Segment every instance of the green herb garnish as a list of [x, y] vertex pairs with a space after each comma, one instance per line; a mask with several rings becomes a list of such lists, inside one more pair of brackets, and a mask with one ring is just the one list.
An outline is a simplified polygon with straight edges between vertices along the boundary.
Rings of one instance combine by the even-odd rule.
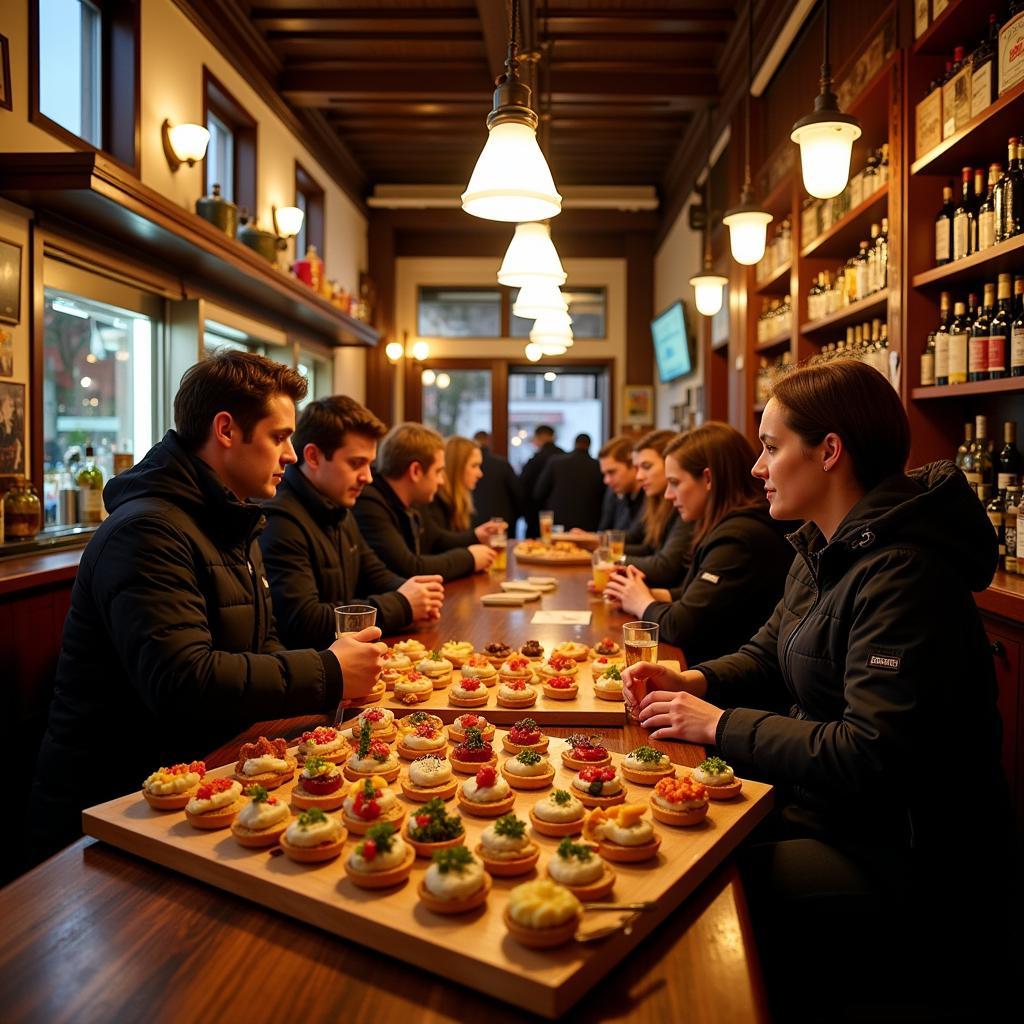
[[468, 749], [483, 749], [485, 745], [483, 739], [481, 730], [475, 727], [471, 727], [465, 731], [465, 737], [462, 745]]
[[603, 674], [603, 678], [621, 681], [622, 679], [621, 673], [618, 665], [611, 665], [607, 671]]
[[[375, 845], [377, 853], [389, 853], [393, 847], [396, 831], [392, 824], [386, 822], [375, 825], [368, 829], [366, 836], [366, 840], [372, 840]], [[364, 856], [365, 841], [357, 846], [356, 851], [359, 856]]]
[[646, 764], [655, 764], [660, 762], [663, 755], [658, 751], [645, 744], [634, 749], [629, 756]]
[[513, 813], [509, 813], [498, 818], [494, 823], [493, 828], [496, 835], [517, 839], [525, 836], [526, 824]]
[[304, 768], [308, 770], [311, 776], [317, 774], [327, 763], [326, 759], [319, 755], [311, 755], [304, 760]]
[[527, 717], [516, 722], [513, 727], [525, 731], [530, 731], [539, 730], [539, 725], [534, 719]]
[[588, 845], [574, 842], [571, 837], [564, 837], [558, 845], [556, 852], [559, 857], [567, 860], [571, 858], [575, 858], [581, 862], [585, 862], [590, 860], [593, 854], [593, 850]]
[[436, 661], [440, 661], [444, 660], [442, 655], [438, 649], [429, 653], [429, 660]]
[[578, 747], [586, 748], [594, 746], [596, 742], [604, 738], [599, 734], [592, 734], [574, 733], [567, 738], [568, 745], [573, 748]]
[[427, 723], [429, 720], [429, 714], [420, 710], [409, 715], [408, 722], [414, 726]]
[[[439, 842], [453, 839], [464, 833], [462, 819], [457, 815], [447, 815], [444, 801], [439, 798], [433, 798], [425, 804], [413, 815], [409, 825], [409, 833], [413, 839], [419, 842]], [[429, 822], [421, 823], [423, 818], [428, 818]]]
[[376, 788], [370, 778], [364, 779], [363, 788], [363, 795], [366, 800], [371, 800], [375, 798], [376, 792]]
[[259, 803], [267, 801], [269, 795], [267, 790], [262, 785], [254, 784], [246, 788], [245, 795], [249, 797], [253, 803]]
[[715, 756], [704, 759], [698, 767], [703, 771], [709, 774], [721, 774], [729, 770], [729, 765], [720, 757]]
[[541, 756], [538, 752], [530, 750], [525, 750], [516, 755], [516, 760], [524, 765], [529, 766], [536, 765], [542, 760]]
[[320, 808], [313, 808], [301, 813], [298, 818], [298, 823], [299, 827], [304, 829], [314, 824], [323, 824], [328, 820], [326, 815]]
[[571, 794], [567, 791], [562, 789], [556, 789], [551, 793], [551, 798], [554, 803], [559, 806], [565, 806], [570, 803], [573, 798]]
[[475, 861], [471, 852], [464, 844], [438, 851], [433, 854], [433, 861], [441, 874], [446, 874], [452, 871], [460, 875]]
[[371, 742], [371, 735], [372, 729], [370, 721], [364, 720], [359, 732], [358, 759], [364, 759], [368, 756]]

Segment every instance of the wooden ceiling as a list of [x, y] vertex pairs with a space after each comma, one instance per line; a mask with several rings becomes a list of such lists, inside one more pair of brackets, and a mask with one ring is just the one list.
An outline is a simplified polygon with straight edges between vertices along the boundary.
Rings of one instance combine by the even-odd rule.
[[[273, 63], [276, 90], [302, 121], [332, 129], [338, 152], [345, 152], [361, 173], [366, 191], [376, 184], [464, 184], [485, 139], [494, 78], [500, 73], [507, 46], [510, 0], [234, 0], [235, 7]], [[661, 185], [694, 117], [719, 94], [719, 70], [736, 16], [734, 0], [547, 0], [522, 0], [522, 40], [526, 51], [550, 53], [551, 116], [549, 158], [558, 185]]]

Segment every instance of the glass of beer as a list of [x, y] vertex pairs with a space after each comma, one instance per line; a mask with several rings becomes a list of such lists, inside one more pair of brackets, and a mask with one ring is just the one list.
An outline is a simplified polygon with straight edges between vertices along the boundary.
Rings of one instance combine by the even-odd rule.
[[346, 634], [356, 633], [365, 628], [375, 625], [377, 611], [375, 607], [363, 604], [353, 605], [335, 606], [336, 638], [340, 638]]
[[605, 531], [607, 543], [611, 556], [611, 560], [615, 562], [619, 562], [623, 560], [625, 556], [625, 531], [619, 530], [610, 530]]
[[490, 546], [495, 552], [495, 558], [491, 566], [491, 570], [497, 572], [505, 572], [507, 568], [507, 545], [508, 541], [507, 530], [503, 530], [490, 536], [489, 541]]
[[541, 510], [538, 514], [540, 538], [541, 542], [546, 544], [550, 544], [552, 539], [552, 531], [554, 520], [554, 512], [551, 510]]
[[[627, 667], [642, 662], [658, 663], [659, 624], [645, 621], [634, 621], [623, 625], [623, 643]], [[629, 716], [633, 721], [638, 721], [639, 702], [648, 691], [645, 684], [644, 692], [639, 694], [639, 699], [636, 705], [630, 704], [627, 709]]]
[[603, 594], [608, 582], [614, 564], [608, 549], [599, 547], [592, 552], [592, 565], [593, 579], [595, 592]]

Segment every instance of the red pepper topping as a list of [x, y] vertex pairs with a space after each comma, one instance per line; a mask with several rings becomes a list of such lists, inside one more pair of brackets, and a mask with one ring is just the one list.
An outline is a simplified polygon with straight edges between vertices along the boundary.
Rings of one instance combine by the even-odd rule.
[[565, 676], [554, 676], [547, 681], [549, 686], [556, 689], [563, 689], [565, 690], [573, 688], [576, 684], [572, 678]]
[[301, 740], [307, 743], [311, 742], [317, 745], [323, 745], [334, 741], [337, 737], [337, 732], [334, 728], [326, 727], [318, 727], [316, 729], [302, 733]]
[[575, 664], [574, 659], [563, 654], [553, 653], [548, 660], [548, 664], [557, 671], [563, 671]]
[[516, 691], [525, 691], [527, 683], [521, 679], [514, 679], [505, 682], [505, 686], [509, 689]]
[[571, 756], [576, 760], [585, 761], [598, 761], [604, 759], [607, 755], [607, 749], [602, 746], [597, 746], [590, 745], [586, 746], [577, 746], [572, 748]]
[[206, 767], [204, 761], [194, 761], [188, 764], [182, 763], [176, 764], [167, 769], [167, 773], [173, 775], [181, 775], [193, 772], [199, 774], [201, 778], [206, 772]]
[[376, 739], [371, 742], [369, 749], [369, 756], [381, 762], [387, 760], [390, 755], [390, 750], [389, 746], [384, 740]]
[[490, 788], [496, 783], [497, 775], [493, 766], [485, 766], [476, 773], [475, 779], [478, 787], [485, 788]]
[[463, 690], [470, 691], [475, 691], [483, 685], [479, 679], [468, 679], [462, 678], [460, 685]]
[[362, 856], [364, 860], [369, 861], [374, 860], [377, 854], [377, 845], [374, 840], [367, 838], [362, 844]]
[[529, 666], [530, 662], [526, 657], [515, 657], [509, 658], [505, 664], [506, 669], [510, 671], [521, 671]]
[[416, 824], [420, 828], [425, 828], [430, 825], [431, 819], [429, 815], [424, 814], [420, 814], [415, 817]]
[[383, 709], [377, 708], [372, 708], [363, 712], [361, 716], [364, 720], [368, 720], [372, 722], [378, 722], [383, 720], [385, 716]]
[[462, 729], [467, 729], [477, 727], [480, 720], [479, 716], [468, 714], [460, 717], [458, 721]]
[[424, 723], [417, 726], [415, 730], [415, 734], [420, 737], [431, 739], [436, 738], [438, 734], [437, 730], [433, 726], [428, 723]]
[[509, 737], [512, 742], [518, 745], [530, 745], [538, 743], [541, 737], [541, 733], [539, 729], [530, 729], [517, 726], [512, 726], [509, 731]]
[[200, 786], [197, 792], [197, 797], [202, 800], [209, 800], [214, 794], [221, 793], [233, 787], [233, 780], [226, 778], [217, 778], [209, 781]]
[[579, 778], [583, 781], [588, 783], [596, 781], [609, 782], [615, 779], [616, 773], [614, 767], [610, 766], [604, 767], [589, 767], [582, 769], [579, 773]]

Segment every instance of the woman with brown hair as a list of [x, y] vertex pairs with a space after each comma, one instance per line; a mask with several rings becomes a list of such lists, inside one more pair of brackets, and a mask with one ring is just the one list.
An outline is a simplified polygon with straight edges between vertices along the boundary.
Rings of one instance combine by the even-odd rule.
[[487, 544], [490, 536], [497, 529], [493, 523], [482, 524], [474, 529], [471, 526], [474, 510], [472, 493], [482, 476], [482, 453], [480, 447], [470, 439], [458, 435], [448, 438], [445, 444], [444, 479], [431, 504], [422, 508], [422, 514], [430, 534], [434, 551], [441, 551], [478, 544]]
[[604, 593], [630, 615], [660, 624], [662, 641], [681, 647], [690, 665], [731, 652], [752, 636], [770, 615], [781, 595], [793, 554], [779, 526], [772, 521], [761, 487], [749, 472], [756, 458], [748, 440], [726, 423], [711, 422], [670, 440], [664, 450], [667, 503], [673, 507], [682, 521], [693, 524], [693, 557], [682, 586], [674, 590], [651, 589], [634, 566], [612, 577]]
[[666, 486], [664, 452], [666, 447], [677, 435], [671, 430], [655, 430], [641, 437], [633, 446], [633, 462], [636, 469], [636, 479], [645, 494], [644, 508], [642, 514], [643, 544], [626, 544], [626, 563], [640, 572], [649, 586], [666, 587], [678, 585], [685, 577], [690, 561], [692, 526], [675, 516], [672, 504], [665, 496]]
[[[780, 602], [762, 629], [736, 652], [681, 673], [656, 665], [637, 664], [625, 671], [626, 695], [653, 736], [713, 745], [736, 772], [774, 783], [776, 810], [767, 842], [749, 850], [747, 869], [770, 980], [782, 980], [774, 995], [804, 1004], [777, 1008], [779, 1019], [800, 1019], [809, 1010], [831, 1020], [838, 992], [887, 984], [901, 999], [911, 978], [920, 983], [915, 1000], [943, 979], [936, 996], [947, 1013], [957, 981], [966, 1000], [993, 995], [1005, 933], [988, 916], [1007, 905], [1008, 799], [1001, 763], [993, 656], [972, 594], [989, 586], [997, 563], [997, 538], [976, 495], [952, 462], [940, 461], [906, 473], [911, 438], [906, 414], [894, 389], [876, 370], [852, 359], [797, 369], [778, 380], [761, 420], [762, 451], [752, 472], [763, 483], [773, 518], [806, 520], [791, 539], [797, 553]], [[950, 757], [955, 741], [965, 753]]]

